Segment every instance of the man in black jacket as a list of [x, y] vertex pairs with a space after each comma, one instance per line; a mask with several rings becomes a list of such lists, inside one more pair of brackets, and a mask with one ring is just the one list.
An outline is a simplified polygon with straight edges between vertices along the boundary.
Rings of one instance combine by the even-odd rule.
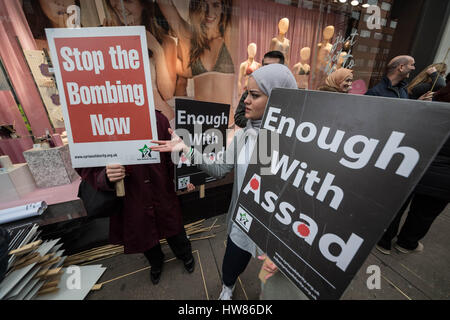
[[[385, 97], [409, 99], [409, 96], [406, 87], [407, 83], [406, 81], [409, 77], [411, 72], [415, 69], [415, 61], [413, 57], [404, 55], [393, 58], [388, 64], [386, 74], [380, 82], [372, 88], [367, 91], [364, 95], [380, 96]], [[418, 98], [420, 100], [431, 100], [433, 94], [427, 93]]]
[[[365, 95], [379, 96], [386, 97], [408, 99], [409, 97], [406, 87], [407, 84], [405, 80], [409, 77], [411, 71], [415, 70], [415, 62], [413, 57], [404, 55], [393, 58], [387, 65], [387, 71], [381, 82], [366, 92]], [[398, 237], [396, 245], [397, 250], [404, 253], [415, 252], [419, 252], [423, 250], [423, 246], [418, 240], [416, 234], [424, 232], [417, 230], [421, 228], [415, 222], [406, 224], [402, 229]], [[414, 191], [408, 198], [403, 205], [376, 246], [377, 249], [384, 254], [390, 254], [392, 240], [397, 236], [401, 218], [403, 214], [414, 195]], [[432, 92], [428, 92], [417, 99], [431, 101], [432, 96]], [[435, 209], [439, 210], [440, 206]], [[419, 206], [423, 206], [422, 202]]]
[[[247, 97], [248, 93], [246, 90], [242, 95], [237, 108], [234, 116], [235, 124], [241, 128], [245, 127], [247, 122], [247, 118], [245, 118], [245, 106], [244, 101]], [[264, 55], [262, 63], [263, 66], [275, 63], [284, 64], [284, 56], [282, 52], [278, 51], [269, 51]]]

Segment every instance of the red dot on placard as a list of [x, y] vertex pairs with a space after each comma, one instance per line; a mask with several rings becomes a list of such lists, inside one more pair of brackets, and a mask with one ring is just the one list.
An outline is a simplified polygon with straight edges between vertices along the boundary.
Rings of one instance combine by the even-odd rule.
[[253, 190], [257, 190], [259, 187], [259, 183], [257, 179], [255, 178], [253, 178], [250, 183], [250, 185]]
[[184, 162], [188, 159], [186, 157], [182, 156], [181, 159], [182, 162]]
[[297, 229], [299, 233], [301, 236], [306, 237], [310, 234], [310, 231], [308, 227], [304, 224], [300, 224]]

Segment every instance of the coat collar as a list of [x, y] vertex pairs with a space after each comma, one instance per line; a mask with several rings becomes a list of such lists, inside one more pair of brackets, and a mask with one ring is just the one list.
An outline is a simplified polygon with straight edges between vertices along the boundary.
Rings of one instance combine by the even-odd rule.
[[390, 88], [396, 87], [399, 88], [405, 88], [407, 86], [407, 82], [404, 80], [400, 81], [396, 86], [393, 86], [391, 80], [386, 76], [384, 76], [383, 79], [383, 81], [389, 89]]

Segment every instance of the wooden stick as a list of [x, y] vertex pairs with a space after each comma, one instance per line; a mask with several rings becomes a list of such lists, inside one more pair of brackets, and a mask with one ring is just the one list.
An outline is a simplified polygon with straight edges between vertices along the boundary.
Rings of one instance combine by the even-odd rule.
[[25, 254], [30, 252], [37, 248], [42, 242], [42, 240], [38, 240], [33, 242], [19, 248], [11, 251], [10, 250], [9, 255], [16, 255], [16, 256]]
[[38, 295], [40, 295], [48, 293], [55, 292], [59, 290], [60, 289], [56, 286], [57, 287], [51, 287], [42, 289], [42, 288], [38, 291]]
[[200, 186], [200, 191], [199, 191], [200, 193], [200, 197], [201, 199], [205, 197], [205, 185], [203, 184], [201, 185]]
[[[437, 81], [439, 77], [439, 75], [438, 75], [435, 80], [430, 91], [432, 92]], [[448, 56], [450, 49], [450, 47], [449, 47], [446, 54], [444, 59], [443, 62], [444, 64]]]
[[20, 265], [27, 261], [31, 259], [33, 259], [41, 255], [37, 252], [32, 252], [21, 258], [15, 261], [12, 266], [15, 266]]
[[193, 225], [199, 224], [205, 221], [205, 219], [204, 219], [197, 221], [186, 225], [183, 227], [188, 228]]
[[203, 240], [215, 237], [217, 235], [212, 235], [208, 236], [195, 238], [191, 238], [190, 241]]
[[263, 268], [262, 266], [258, 276], [261, 281], [265, 284], [267, 280], [264, 278], [270, 273], [264, 269]]
[[118, 197], [123, 197], [125, 196], [125, 192], [124, 181], [123, 179], [115, 183], [116, 195]]

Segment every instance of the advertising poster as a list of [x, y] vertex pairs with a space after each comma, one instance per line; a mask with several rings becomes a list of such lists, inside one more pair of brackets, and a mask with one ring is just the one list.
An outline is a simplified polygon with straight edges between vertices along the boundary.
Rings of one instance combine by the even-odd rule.
[[[212, 162], [223, 157], [225, 153], [226, 143], [226, 133], [229, 121], [229, 105], [184, 99], [176, 99], [176, 132], [190, 145], [206, 155]], [[216, 180], [216, 179], [208, 175], [189, 162], [185, 157], [181, 156], [175, 170], [175, 174], [176, 190], [184, 190], [189, 182], [197, 186]]]
[[268, 150], [254, 150], [253, 157], [256, 161], [248, 166], [234, 215], [234, 221], [268, 256], [291, 281], [311, 299], [338, 299], [342, 294], [408, 196], [412, 191], [450, 133], [450, 108], [443, 103], [340, 94], [325, 92], [282, 89], [274, 89], [268, 103], [262, 122], [261, 129], [276, 133], [279, 139], [278, 145], [272, 144], [269, 157], [262, 159]]
[[85, 28], [77, 29], [47, 29], [46, 31], [61, 103], [68, 137], [73, 168], [104, 166], [110, 163], [118, 163], [124, 165], [151, 163], [159, 163], [159, 154], [150, 152], [150, 140], [157, 140], [155, 112], [145, 30], [143, 26], [133, 27]]

